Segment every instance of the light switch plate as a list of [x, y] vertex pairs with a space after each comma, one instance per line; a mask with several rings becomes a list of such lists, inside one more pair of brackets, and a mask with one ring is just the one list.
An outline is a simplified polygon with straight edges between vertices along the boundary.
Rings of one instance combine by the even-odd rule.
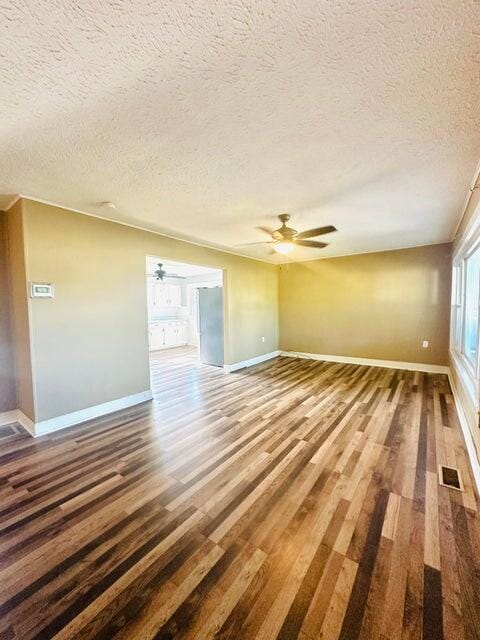
[[54, 288], [53, 284], [49, 283], [45, 283], [31, 282], [30, 285], [30, 298], [54, 298]]

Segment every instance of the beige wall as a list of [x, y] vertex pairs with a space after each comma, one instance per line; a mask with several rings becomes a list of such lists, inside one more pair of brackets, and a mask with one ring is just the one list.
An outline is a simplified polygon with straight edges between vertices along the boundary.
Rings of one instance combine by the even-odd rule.
[[33, 364], [35, 376], [36, 421], [44, 420], [149, 389], [145, 257], [149, 255], [218, 268], [225, 270], [225, 363], [231, 364], [278, 349], [278, 267], [199, 246], [31, 201], [23, 200], [29, 280], [53, 282], [55, 289], [55, 298], [29, 300], [31, 323]]
[[[225, 363], [231, 364], [279, 349], [335, 355], [436, 364], [447, 364], [448, 346], [451, 244], [289, 264], [278, 267], [24, 199], [8, 213], [16, 353], [19, 370], [19, 407], [36, 423], [149, 389], [145, 260], [148, 255], [223, 269], [225, 278]], [[55, 287], [54, 299], [28, 299], [27, 281], [51, 281]], [[421, 349], [422, 339], [430, 340], [430, 349]]]
[[[286, 350], [322, 354], [445, 365], [448, 361], [449, 313], [451, 278], [451, 244], [444, 244], [401, 250], [365, 254], [282, 265], [280, 272], [280, 348]], [[421, 348], [424, 338], [430, 341], [429, 349]]]
[[10, 290], [7, 251], [7, 222], [5, 213], [0, 212], [0, 412], [12, 410], [17, 407], [17, 403], [15, 382], [14, 353], [11, 313]]
[[31, 357], [30, 327], [27, 290], [27, 282], [28, 278], [25, 249], [25, 223], [23, 206], [20, 200], [7, 213], [8, 252], [11, 293], [11, 300], [17, 391], [17, 405], [20, 410], [31, 419], [35, 420], [35, 405], [32, 362]]

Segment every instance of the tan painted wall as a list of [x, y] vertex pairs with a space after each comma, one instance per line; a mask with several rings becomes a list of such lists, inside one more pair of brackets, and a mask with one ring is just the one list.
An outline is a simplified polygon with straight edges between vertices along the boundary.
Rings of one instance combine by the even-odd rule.
[[35, 410], [34, 388], [31, 352], [29, 313], [27, 290], [27, 283], [28, 277], [25, 250], [25, 217], [22, 202], [18, 201], [7, 213], [8, 251], [11, 292], [11, 301], [15, 360], [17, 395], [18, 408], [33, 421], [36, 417]]
[[[298, 263], [278, 267], [35, 202], [24, 200], [8, 213], [11, 241], [12, 291], [16, 330], [16, 348], [20, 365], [19, 395], [22, 411], [38, 422], [149, 389], [145, 257], [149, 255], [225, 269], [225, 363], [230, 364], [279, 349], [279, 321], [282, 349], [323, 354], [441, 364], [448, 361], [448, 347], [451, 244]], [[55, 299], [28, 299], [27, 280], [52, 282], [55, 286]], [[430, 339], [430, 349], [421, 349], [422, 339]], [[24, 264], [23, 232], [27, 258]], [[29, 336], [33, 363], [30, 368]]]
[[5, 213], [0, 212], [0, 412], [9, 411], [15, 409], [17, 405], [15, 378], [13, 337], [11, 315], [10, 288], [8, 267], [7, 244], [7, 221]]
[[55, 298], [30, 300], [31, 325], [36, 397], [37, 421], [44, 420], [149, 389], [145, 257], [149, 255], [218, 268], [225, 270], [225, 335], [226, 341], [225, 362], [229, 364], [254, 357], [278, 349], [278, 270], [276, 266], [168, 238], [163, 236], [38, 203], [24, 200], [29, 280], [53, 282], [55, 289]]
[[[438, 245], [289, 264], [280, 268], [280, 348], [286, 350], [322, 354], [445, 365], [448, 361], [449, 313], [451, 278], [451, 244]], [[421, 343], [425, 339], [430, 340], [430, 347], [424, 350]]]

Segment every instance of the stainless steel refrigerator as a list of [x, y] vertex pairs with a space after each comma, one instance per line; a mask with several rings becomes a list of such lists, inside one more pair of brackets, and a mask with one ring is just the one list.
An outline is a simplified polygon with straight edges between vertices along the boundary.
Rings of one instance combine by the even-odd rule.
[[211, 288], [198, 288], [198, 298], [200, 357], [201, 363], [217, 366], [223, 366], [224, 362], [224, 342], [223, 319], [223, 287], [213, 287]]

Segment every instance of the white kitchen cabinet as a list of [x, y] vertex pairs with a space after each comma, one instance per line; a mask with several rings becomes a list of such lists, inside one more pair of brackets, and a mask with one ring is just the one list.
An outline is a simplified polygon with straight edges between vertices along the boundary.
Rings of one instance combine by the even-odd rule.
[[156, 281], [148, 283], [148, 304], [151, 311], [168, 308], [169, 307], [180, 307], [182, 302], [182, 295], [181, 286], [176, 284], [167, 283]]
[[147, 296], [148, 308], [149, 310], [153, 310], [155, 306], [156, 287], [156, 283], [153, 281], [148, 280], [150, 281], [147, 281]]
[[159, 309], [164, 308], [168, 306], [167, 300], [168, 300], [167, 288], [165, 284], [158, 281], [155, 285], [155, 299], [154, 304], [155, 308]]
[[171, 319], [173, 320], [162, 320], [149, 323], [149, 345], [150, 351], [186, 345], [188, 341], [187, 323], [183, 320]]
[[182, 321], [178, 323], [178, 335], [179, 343], [183, 345], [189, 344], [188, 343], [188, 325], [187, 321]]
[[164, 333], [162, 323], [158, 322], [154, 322], [149, 324], [149, 346], [150, 350], [156, 350], [164, 348], [165, 344], [164, 337]]
[[175, 321], [172, 321], [164, 323], [165, 337], [165, 346], [170, 347], [177, 346], [177, 342], [176, 337], [177, 336], [176, 327], [177, 323]]
[[181, 288], [179, 285], [171, 284], [166, 284], [167, 302], [168, 306], [176, 307], [180, 307], [182, 302], [181, 295]]

